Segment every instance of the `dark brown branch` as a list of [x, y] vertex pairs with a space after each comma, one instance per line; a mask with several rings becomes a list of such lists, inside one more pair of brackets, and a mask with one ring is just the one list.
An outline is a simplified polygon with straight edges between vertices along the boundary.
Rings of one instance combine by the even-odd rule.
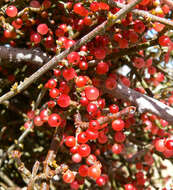
[[73, 51], [77, 50], [77, 49], [91, 40], [97, 35], [103, 32], [108, 28], [115, 24], [118, 19], [120, 19], [130, 11], [131, 11], [132, 8], [142, 0], [135, 0], [131, 3], [127, 5], [110, 18], [106, 21], [101, 24], [93, 30], [78, 41], [71, 47], [64, 51], [58, 55], [54, 56], [49, 62], [44, 65], [37, 71], [28, 78], [26, 79], [22, 82], [20, 84], [15, 90], [12, 90], [0, 97], [0, 104], [1, 104], [6, 100], [11, 98], [25, 89], [38, 79], [44, 74], [51, 69], [56, 66], [58, 62], [64, 58], [70, 53]]
[[130, 102], [137, 107], [139, 112], [142, 113], [150, 112], [167, 121], [171, 124], [173, 124], [173, 108], [170, 107], [155, 99], [147, 96], [136, 91], [123, 85], [122, 83], [118, 83], [116, 88], [112, 90], [106, 90], [104, 91], [115, 97], [124, 101], [128, 101]]
[[12, 68], [16, 66], [15, 64], [17, 63], [24, 62], [29, 62], [36, 65], [40, 67], [41, 66], [46, 62], [48, 61], [48, 56], [44, 53], [38, 50], [30, 49], [15, 48], [11, 47], [0, 46], [0, 65], [3, 65], [7, 63], [4, 61], [10, 62]]

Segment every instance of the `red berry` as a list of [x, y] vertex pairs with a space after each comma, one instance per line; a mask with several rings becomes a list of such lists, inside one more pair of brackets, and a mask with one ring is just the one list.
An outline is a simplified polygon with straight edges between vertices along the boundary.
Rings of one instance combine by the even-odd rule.
[[23, 26], [16, 23], [18, 22], [14, 21], [13, 21], [12, 24], [15, 28], [15, 29], [19, 29]]
[[129, 39], [131, 43], [136, 43], [138, 40], [138, 34], [134, 31], [129, 31]]
[[117, 119], [112, 122], [112, 126], [113, 130], [118, 131], [124, 130], [123, 129], [125, 125], [124, 121], [121, 119]]
[[75, 81], [77, 87], [82, 87], [86, 85], [87, 81], [86, 77], [84, 76], [78, 76]]
[[54, 113], [52, 114], [48, 117], [48, 124], [52, 127], [58, 127], [61, 123], [62, 119], [61, 118], [58, 114]]
[[84, 61], [80, 61], [79, 64], [80, 71], [81, 70], [87, 70], [88, 68], [88, 63]]
[[96, 182], [98, 186], [104, 186], [106, 183], [105, 177], [101, 176], [97, 178]]
[[78, 146], [74, 146], [70, 148], [70, 152], [73, 154], [77, 153], [78, 151]]
[[44, 122], [48, 121], [49, 115], [49, 113], [47, 109], [43, 109], [40, 113], [41, 120], [42, 119]]
[[44, 35], [48, 33], [48, 26], [45, 24], [39, 24], [37, 28], [37, 32], [41, 34], [42, 35]]
[[111, 113], [115, 113], [119, 112], [119, 108], [116, 104], [112, 104], [111, 106], [110, 104], [109, 110]]
[[88, 166], [86, 165], [81, 165], [78, 170], [79, 171], [79, 175], [83, 177], [86, 177], [88, 174]]
[[89, 101], [90, 100], [91, 101], [96, 100], [99, 96], [99, 90], [97, 88], [93, 87], [86, 87], [85, 90], [85, 94]]
[[70, 183], [70, 186], [72, 190], [78, 190], [80, 186], [81, 185], [77, 182], [79, 181], [72, 181], [74, 182]]
[[114, 90], [112, 89], [116, 88], [117, 84], [115, 79], [111, 77], [110, 77], [106, 79], [105, 85], [108, 90]]
[[73, 172], [69, 170], [67, 171], [63, 174], [63, 179], [65, 183], [71, 183], [75, 180], [75, 176]]
[[173, 139], [169, 140], [167, 140], [165, 144], [166, 148], [170, 150], [173, 150]]
[[100, 60], [105, 58], [106, 54], [106, 52], [104, 48], [96, 48], [94, 54], [97, 60], [98, 58]]
[[100, 133], [99, 131], [98, 142], [101, 144], [105, 144], [108, 140], [108, 138], [102, 130]]
[[77, 137], [78, 143], [87, 143], [88, 139], [86, 133], [87, 132], [83, 132], [79, 133], [79, 135]]
[[86, 157], [90, 154], [91, 150], [90, 146], [87, 144], [81, 144], [79, 147], [78, 152], [82, 157]]
[[170, 38], [168, 36], [162, 35], [163, 36], [159, 37], [159, 44], [162, 46], [169, 46], [169, 45], [171, 42]]
[[25, 130], [26, 129], [30, 128], [30, 129], [34, 127], [33, 123], [31, 122], [33, 121], [29, 121], [29, 120], [25, 122], [24, 125]]
[[124, 39], [120, 39], [118, 42], [119, 46], [121, 49], [128, 48], [128, 40], [127, 40], [123, 38]]
[[94, 130], [98, 130], [100, 127], [100, 125], [98, 121], [96, 120], [91, 120], [89, 123], [89, 129]]
[[71, 68], [67, 68], [69, 69], [65, 69], [63, 72], [63, 76], [67, 81], [71, 80], [76, 76], [76, 72], [75, 69]]
[[124, 133], [122, 132], [116, 132], [114, 138], [116, 142], [121, 143], [125, 141], [126, 137]]
[[59, 89], [62, 94], [68, 94], [70, 92], [70, 88], [69, 87], [65, 81], [64, 81], [60, 83], [60, 85]]
[[130, 184], [126, 184], [125, 186], [125, 190], [135, 190], [137, 189], [133, 186], [135, 185]]
[[145, 26], [143, 22], [139, 20], [137, 20], [136, 22], [135, 20], [134, 27], [135, 32], [140, 33], [140, 34], [144, 32], [145, 30]]
[[108, 4], [103, 2], [99, 2], [99, 8], [102, 10], [109, 10], [109, 5]]
[[16, 32], [14, 31], [4, 30], [4, 37], [7, 38], [15, 38], [16, 36]]
[[101, 170], [99, 166], [97, 165], [92, 165], [92, 166], [88, 168], [88, 176], [96, 180], [99, 176], [100, 178], [101, 172]]
[[42, 126], [43, 124], [43, 122], [40, 116], [36, 116], [34, 119], [34, 125], [37, 126]]
[[64, 43], [64, 45], [66, 49], [71, 47], [71, 46], [75, 44], [75, 41], [73, 40], [65, 40]]
[[91, 166], [92, 165], [94, 165], [96, 163], [97, 159], [95, 155], [94, 154], [90, 154], [86, 159], [86, 163]]
[[87, 106], [89, 102], [87, 98], [84, 96], [82, 96], [80, 100], [81, 105], [86, 106]]
[[68, 62], [74, 64], [74, 65], [78, 65], [79, 61], [80, 61], [80, 57], [78, 53], [76, 52], [71, 52], [67, 57]]
[[62, 72], [58, 69], [55, 69], [53, 70], [54, 74], [55, 77], [60, 77], [61, 73]]
[[48, 0], [44, 0], [42, 4], [46, 10], [47, 9], [50, 8], [51, 4], [52, 3]]
[[85, 25], [90, 26], [92, 24], [92, 20], [91, 17], [87, 16], [83, 19]]
[[104, 74], [108, 72], [109, 71], [109, 67], [108, 63], [104, 62], [99, 62], [97, 65], [96, 69], [96, 73], [102, 75], [100, 74]]
[[90, 129], [87, 129], [86, 131], [86, 135], [89, 140], [94, 140], [98, 138], [98, 131]]
[[51, 100], [47, 102], [48, 108], [54, 108], [56, 106], [56, 102], [52, 100]]
[[30, 40], [30, 41], [36, 44], [40, 43], [41, 39], [41, 36], [37, 33], [33, 33], [32, 35], [31, 33]]
[[134, 66], [139, 69], [143, 68], [145, 66], [145, 62], [143, 58], [139, 58], [137, 56], [134, 60]]
[[30, 2], [30, 6], [34, 8], [40, 8], [41, 6], [39, 2], [40, 1], [34, 0], [33, 0]]
[[96, 114], [97, 109], [97, 105], [93, 103], [89, 103], [87, 106], [87, 109], [88, 113], [94, 114], [95, 112]]
[[6, 14], [10, 17], [14, 17], [17, 16], [18, 12], [17, 8], [15, 6], [11, 5], [12, 6], [8, 6], [6, 10]]
[[73, 136], [67, 136], [65, 140], [65, 143], [67, 147], [71, 147], [75, 146], [76, 142], [75, 137]]
[[73, 8], [73, 9], [75, 13], [80, 15], [81, 16], [88, 16], [88, 10], [86, 9], [85, 8], [82, 4], [83, 3], [76, 3]]
[[72, 158], [73, 162], [78, 163], [80, 163], [82, 160], [82, 158], [80, 154], [78, 153], [76, 153], [72, 155]]
[[67, 94], [63, 94], [59, 96], [57, 102], [57, 103], [60, 107], [65, 108], [69, 106], [70, 104], [70, 100], [71, 102], [70, 96], [66, 95]]
[[90, 5], [90, 10], [94, 12], [98, 11], [99, 9], [99, 3], [97, 2], [92, 2]]
[[145, 6], [150, 3], [150, 0], [143, 0], [140, 2], [140, 6], [141, 5]]
[[115, 143], [112, 147], [112, 152], [115, 154], [120, 154], [121, 153], [123, 149], [122, 145]]
[[56, 98], [60, 93], [58, 89], [56, 88], [52, 88], [51, 90], [50, 88], [49, 94], [51, 98]]
[[48, 80], [48, 81], [45, 85], [46, 88], [51, 88], [49, 89], [54, 88], [55, 88], [57, 84], [56, 80], [55, 79], [52, 79]]

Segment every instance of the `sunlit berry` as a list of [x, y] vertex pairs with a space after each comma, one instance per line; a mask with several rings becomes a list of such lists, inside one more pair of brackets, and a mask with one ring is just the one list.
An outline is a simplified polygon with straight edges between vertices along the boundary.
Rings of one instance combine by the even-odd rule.
[[6, 10], [6, 14], [10, 17], [14, 17], [17, 16], [18, 12], [18, 8], [17, 10], [16, 6], [11, 5], [9, 6], [8, 6]]

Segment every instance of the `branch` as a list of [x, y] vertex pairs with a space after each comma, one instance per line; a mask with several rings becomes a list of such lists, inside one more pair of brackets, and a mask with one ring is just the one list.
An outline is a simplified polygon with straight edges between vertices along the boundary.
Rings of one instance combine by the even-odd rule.
[[[150, 21], [156, 21], [169, 26], [173, 27], [173, 22], [167, 19], [163, 18], [153, 15], [146, 11], [135, 9], [131, 11], [133, 12], [131, 13], [134, 13], [136, 15], [141, 16], [148, 19]], [[126, 5], [123, 4], [112, 0], [110, 0], [108, 1], [110, 5], [120, 7], [118, 8], [122, 8], [126, 6]], [[164, 0], [164, 1], [167, 5], [168, 3], [170, 7], [173, 8], [173, 2], [169, 0]]]
[[12, 66], [16, 66], [16, 61], [17, 63], [24, 62], [31, 62], [33, 64], [37, 64], [35, 65], [41, 66], [46, 62], [48, 61], [48, 58], [46, 54], [38, 50], [34, 49], [28, 49], [16, 48], [10, 47], [0, 46], [0, 65], [3, 65], [7, 63], [5, 61], [15, 64]]
[[143, 113], [148, 112], [152, 113], [163, 119], [167, 121], [171, 124], [173, 124], [173, 108], [170, 107], [155, 99], [147, 96], [136, 91], [125, 86], [121, 83], [117, 83], [117, 87], [115, 89], [111, 90], [104, 89], [107, 93], [115, 97], [124, 101], [128, 101], [130, 102], [138, 108], [139, 113]]
[[[44, 166], [44, 173], [46, 176], [47, 177], [49, 176], [50, 168], [50, 166], [56, 157], [57, 152], [59, 147], [59, 136], [57, 128], [56, 127], [55, 131], [53, 139], [52, 139], [50, 147], [45, 160], [43, 164]], [[46, 182], [48, 183], [43, 182], [41, 188], [41, 190], [49, 189], [49, 182]]]
[[58, 55], [54, 56], [49, 62], [44, 65], [37, 71], [28, 78], [21, 82], [19, 86], [17, 86], [16, 90], [12, 90], [0, 97], [0, 104], [1, 104], [6, 100], [11, 98], [25, 89], [29, 86], [44, 74], [51, 69], [56, 66], [58, 62], [64, 58], [70, 53], [73, 51], [77, 50], [79, 48], [83, 45], [90, 41], [99, 34], [106, 31], [106, 29], [107, 29], [116, 23], [117, 20], [120, 19], [130, 11], [131, 11], [132, 8], [142, 0], [134, 0], [123, 8], [110, 18], [109, 18], [93, 30], [78, 41], [72, 46], [64, 51]]
[[10, 187], [14, 187], [15, 186], [16, 188], [16, 185], [6, 174], [1, 171], [0, 172], [0, 178]]
[[[113, 121], [117, 119], [118, 118], [127, 116], [131, 116], [135, 113], [136, 109], [137, 108], [133, 106], [129, 106], [118, 112], [113, 114], [111, 113], [112, 114], [107, 114], [106, 116], [98, 118], [97, 120], [100, 125], [101, 125], [112, 122]], [[79, 115], [77, 113], [75, 116], [75, 126], [80, 127], [83, 129], [88, 129], [89, 125], [89, 122], [84, 122], [81, 120], [81, 116], [77, 116]]]

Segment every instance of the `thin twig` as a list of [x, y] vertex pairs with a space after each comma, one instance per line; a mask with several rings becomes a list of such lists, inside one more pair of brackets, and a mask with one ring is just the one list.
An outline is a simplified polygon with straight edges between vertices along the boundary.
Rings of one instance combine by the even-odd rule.
[[[56, 156], [58, 150], [59, 140], [59, 135], [57, 127], [55, 130], [54, 136], [51, 143], [50, 147], [45, 160], [44, 163], [44, 173], [46, 176], [47, 178], [49, 175], [50, 169], [49, 165], [50, 166], [54, 160]], [[41, 188], [41, 190], [49, 189], [49, 183], [47, 183], [43, 182]]]
[[13, 187], [17, 185], [6, 175], [6, 174], [1, 171], [0, 172], [0, 177], [9, 187]]
[[7, 128], [5, 125], [3, 128], [2, 126], [2, 129], [0, 131], [0, 141], [4, 133]]
[[[107, 114], [106, 116], [98, 118], [97, 120], [99, 123], [101, 125], [112, 122], [112, 121], [117, 119], [118, 118], [128, 115], [132, 116], [135, 113], [136, 109], [134, 106], [130, 106], [126, 108], [117, 113], [111, 114]], [[83, 129], [87, 129], [89, 126], [89, 122], [84, 122], [77, 116], [78, 117], [75, 122], [75, 124], [78, 128], [78, 126]]]
[[32, 170], [32, 174], [30, 180], [28, 184], [27, 190], [33, 190], [34, 182], [35, 182], [35, 178], [37, 174], [39, 168], [40, 162], [38, 161], [36, 161], [34, 165]]

